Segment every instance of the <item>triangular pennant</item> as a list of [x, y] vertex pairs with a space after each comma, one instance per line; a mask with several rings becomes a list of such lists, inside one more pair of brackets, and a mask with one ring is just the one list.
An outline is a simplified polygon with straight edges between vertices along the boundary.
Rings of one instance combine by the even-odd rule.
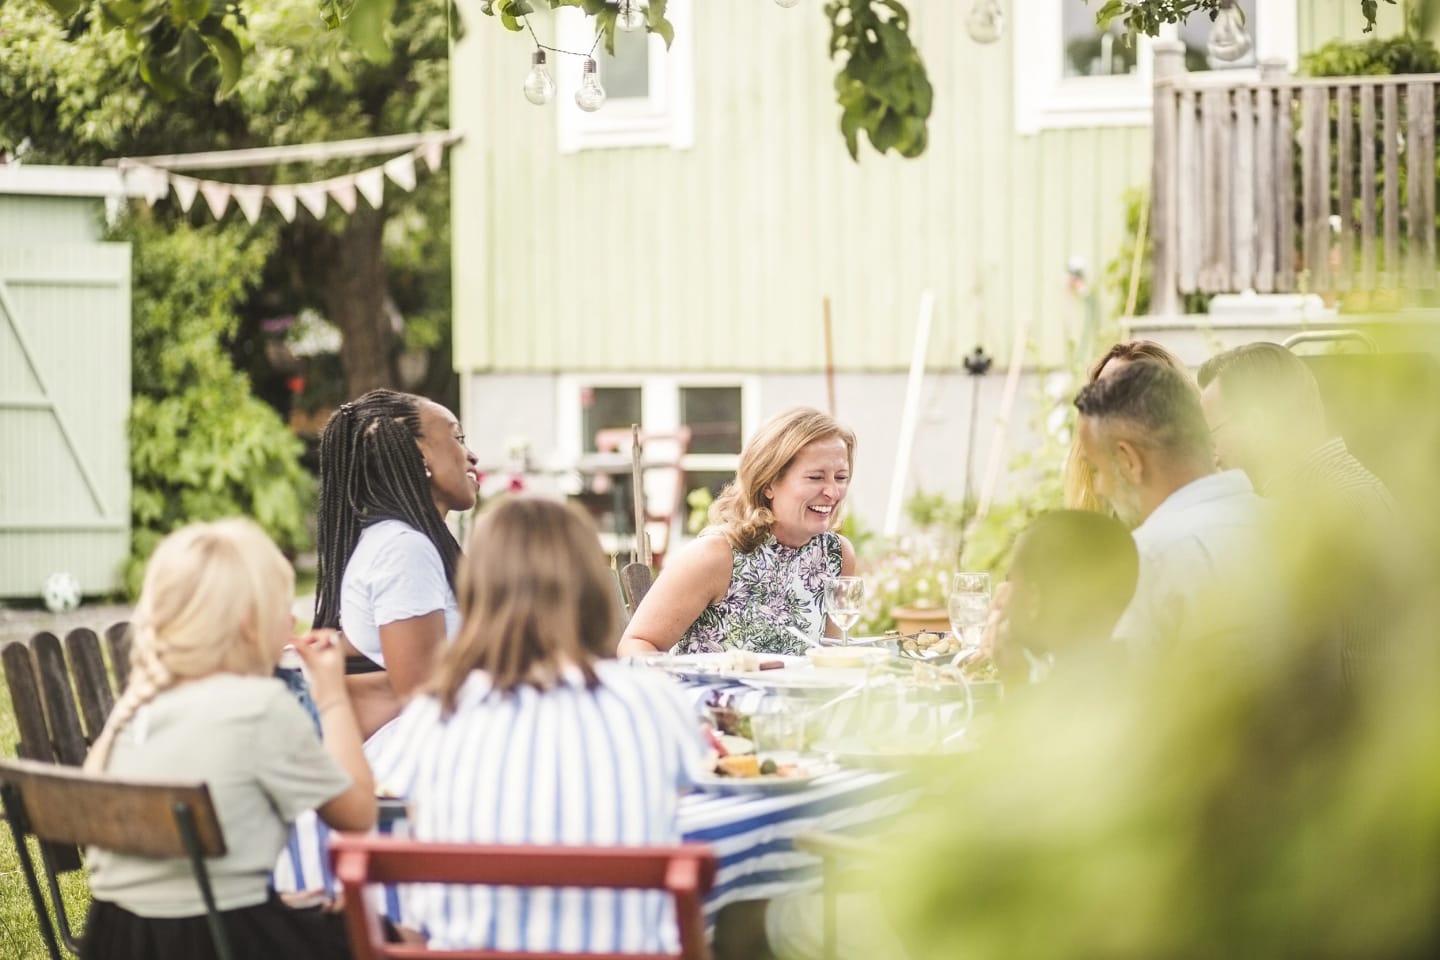
[[365, 198], [372, 208], [379, 209], [383, 201], [385, 177], [383, 167], [375, 167], [357, 173], [354, 178], [356, 187], [361, 195]]
[[222, 218], [226, 212], [232, 195], [233, 185], [221, 182], [205, 180], [199, 182], [199, 189], [214, 218], [218, 220]]
[[415, 154], [405, 154], [386, 162], [383, 166], [384, 173], [396, 184], [406, 191], [412, 191], [416, 185]]
[[441, 166], [445, 144], [443, 139], [437, 138], [425, 141], [417, 150], [418, 154], [423, 157], [431, 173], [438, 172]]
[[179, 201], [182, 211], [188, 213], [193, 205], [199, 187], [200, 181], [194, 178], [171, 174], [170, 182]]
[[325, 182], [303, 184], [294, 186], [294, 191], [300, 203], [318, 220], [324, 217], [328, 204], [328, 199]]
[[272, 186], [267, 188], [266, 195], [287, 223], [293, 222], [297, 211], [297, 198], [295, 189], [287, 186]]
[[236, 185], [233, 189], [235, 201], [249, 223], [254, 224], [259, 218], [265, 200], [265, 187], [258, 185]]
[[356, 182], [354, 176], [347, 176], [334, 178], [326, 182], [326, 191], [335, 201], [346, 214], [353, 213], [357, 205], [357, 197]]
[[167, 196], [169, 189], [169, 183], [166, 172], [149, 166], [123, 163], [119, 166], [127, 183], [136, 185], [147, 205], [153, 207], [155, 203]]

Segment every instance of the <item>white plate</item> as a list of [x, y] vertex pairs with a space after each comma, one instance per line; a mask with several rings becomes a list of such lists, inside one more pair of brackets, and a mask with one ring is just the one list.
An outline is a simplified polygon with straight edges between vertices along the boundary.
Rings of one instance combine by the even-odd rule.
[[783, 673], [796, 669], [810, 669], [806, 657], [774, 654], [757, 655], [760, 662], [782, 661], [785, 667], [769, 670], [737, 671], [732, 665], [736, 660], [730, 652], [679, 654], [671, 656], [654, 658], [645, 662], [685, 678], [701, 679], [716, 678], [738, 678]]
[[820, 691], [848, 689], [866, 681], [866, 670], [862, 668], [816, 668], [807, 664], [786, 669], [730, 674], [732, 678], [747, 685], [761, 689], [776, 690], [813, 690]]
[[804, 789], [817, 778], [834, 772], [839, 768], [834, 763], [813, 763], [793, 776], [764, 775], [756, 777], [727, 777], [709, 774], [697, 778], [696, 789], [703, 792], [723, 795], [764, 794], [786, 793]]

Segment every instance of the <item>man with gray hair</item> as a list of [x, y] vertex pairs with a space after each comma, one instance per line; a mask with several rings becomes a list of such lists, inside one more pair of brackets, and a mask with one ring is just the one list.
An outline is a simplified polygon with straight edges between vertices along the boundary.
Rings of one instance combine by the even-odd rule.
[[1094, 472], [1096, 491], [1132, 530], [1141, 562], [1135, 596], [1116, 628], [1116, 637], [1133, 646], [1184, 644], [1227, 632], [1258, 632], [1268, 620], [1257, 586], [1269, 574], [1264, 539], [1265, 507], [1242, 471], [1216, 472], [1213, 444], [1195, 385], [1184, 376], [1160, 364], [1138, 361], [1084, 388], [1074, 402], [1081, 415], [1077, 432], [1082, 456]]

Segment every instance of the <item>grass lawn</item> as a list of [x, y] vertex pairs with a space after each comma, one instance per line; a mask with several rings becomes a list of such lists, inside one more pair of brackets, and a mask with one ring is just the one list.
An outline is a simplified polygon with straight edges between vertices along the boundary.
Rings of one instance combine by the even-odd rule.
[[[39, 932], [39, 924], [7, 825], [0, 829], [0, 956], [12, 960], [47, 960], [47, 953]], [[0, 684], [0, 756], [13, 757], [19, 736], [8, 692]], [[83, 873], [64, 876], [61, 881], [67, 909], [72, 918], [83, 918], [89, 902], [88, 888]], [[30, 850], [38, 865], [39, 852], [32, 841]]]

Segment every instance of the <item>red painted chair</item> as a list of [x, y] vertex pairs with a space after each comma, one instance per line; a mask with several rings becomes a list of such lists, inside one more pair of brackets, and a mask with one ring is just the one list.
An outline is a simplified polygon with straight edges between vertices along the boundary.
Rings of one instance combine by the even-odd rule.
[[490, 950], [433, 950], [423, 945], [386, 943], [380, 922], [363, 892], [366, 885], [426, 882], [534, 887], [565, 887], [664, 890], [674, 895], [681, 953], [672, 954], [565, 953], [568, 960], [709, 960], [702, 903], [715, 878], [715, 853], [706, 845], [631, 848], [492, 845], [425, 842], [393, 837], [334, 834], [330, 849], [335, 876], [343, 888], [347, 927], [354, 960], [437, 960], [533, 960], [541, 954]]

